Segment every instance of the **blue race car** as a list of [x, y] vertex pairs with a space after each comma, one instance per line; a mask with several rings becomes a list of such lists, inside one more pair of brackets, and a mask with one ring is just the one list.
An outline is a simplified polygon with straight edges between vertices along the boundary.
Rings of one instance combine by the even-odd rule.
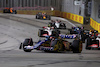
[[25, 40], [23, 43], [23, 44], [20, 45], [21, 48], [23, 45], [23, 50], [26, 52], [30, 52], [35, 49], [38, 50], [44, 51], [47, 52], [60, 52], [69, 51], [73, 51], [73, 53], [81, 53], [82, 49], [82, 42], [79, 40], [75, 40], [71, 43], [66, 40], [64, 40], [64, 39], [60, 37], [57, 38], [49, 36], [47, 37], [45, 37], [47, 38], [43, 40], [39, 40], [34, 46], [33, 43], [32, 38], [26, 39]]
[[71, 35], [72, 34], [78, 34], [82, 42], [85, 42], [86, 36], [86, 34], [84, 34], [84, 27], [72, 27], [72, 29], [69, 29]]
[[72, 29], [69, 29], [70, 33], [71, 34], [79, 34], [83, 33], [84, 29], [83, 31], [84, 27], [72, 27]]

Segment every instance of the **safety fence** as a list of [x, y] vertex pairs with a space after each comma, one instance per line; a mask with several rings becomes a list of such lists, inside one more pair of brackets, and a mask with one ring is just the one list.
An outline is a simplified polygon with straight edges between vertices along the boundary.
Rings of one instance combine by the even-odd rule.
[[[58, 8], [54, 7], [44, 7], [40, 6], [37, 6], [33, 7], [13, 7], [14, 10], [51, 10], [51, 8], [56, 9]], [[0, 9], [1, 10], [2, 10], [6, 8], [9, 8], [7, 7], [3, 7], [1, 8]]]
[[7, 7], [9, 8], [13, 8], [17, 10], [24, 10], [22, 9], [30, 10], [28, 9], [33, 10], [45, 10], [43, 9], [48, 10], [50, 10], [49, 7], [56, 7], [57, 10], [59, 10], [61, 5], [62, 0], [0, 0], [0, 8], [1, 10]]

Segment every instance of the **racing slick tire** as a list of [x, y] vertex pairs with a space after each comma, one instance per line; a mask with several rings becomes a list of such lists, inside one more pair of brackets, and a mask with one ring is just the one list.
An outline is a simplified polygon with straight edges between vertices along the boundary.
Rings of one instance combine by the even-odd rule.
[[56, 30], [57, 34], [60, 34], [60, 31], [58, 30]]
[[36, 15], [36, 19], [40, 19], [39, 15]]
[[60, 29], [66, 29], [66, 26], [63, 22], [63, 27], [61, 24], [59, 28]]
[[51, 16], [48, 15], [47, 18], [49, 20], [51, 20]]
[[29, 49], [31, 50], [28, 49], [25, 49], [24, 47], [29, 45], [32, 46], [33, 45], [33, 41], [32, 38], [28, 39], [30, 38], [26, 39], [25, 40], [23, 43], [23, 50], [26, 52], [31, 52], [33, 50]]
[[85, 41], [86, 47], [84, 47], [88, 50], [92, 49], [89, 47], [88, 46], [92, 44], [92, 40], [89, 36]]
[[82, 33], [81, 36], [81, 40], [84, 44], [85, 42], [86, 37], [85, 34]]
[[60, 31], [58, 30], [54, 30], [56, 31], [52, 31], [52, 35], [51, 36], [59, 37]]
[[81, 53], [82, 49], [82, 41], [78, 40], [74, 40], [72, 44], [72, 47], [73, 53]]
[[38, 34], [39, 37], [42, 37], [43, 31], [44, 30], [39, 29]]

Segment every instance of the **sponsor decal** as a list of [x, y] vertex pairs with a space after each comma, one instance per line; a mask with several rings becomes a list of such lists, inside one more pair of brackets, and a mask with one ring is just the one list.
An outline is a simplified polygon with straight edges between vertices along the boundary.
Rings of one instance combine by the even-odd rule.
[[81, 24], [82, 20], [82, 17], [79, 17], [79, 21]]
[[64, 13], [64, 18], [66, 18], [66, 13]]
[[72, 20], [74, 20], [74, 15], [72, 15]]
[[94, 24], [92, 20], [92, 26], [93, 28], [93, 24]]
[[78, 20], [78, 16], [76, 14], [75, 18], [76, 22]]
[[72, 34], [74, 35], [64, 35], [60, 34], [60, 36], [61, 38], [72, 39], [76, 37], [76, 35]]
[[96, 27], [97, 27], [97, 31], [98, 29], [98, 23]]
[[68, 14], [68, 18], [70, 19], [70, 15], [72, 14]]
[[100, 30], [100, 24], [99, 26], [99, 32]]
[[90, 21], [90, 25], [92, 25], [92, 18]]
[[93, 44], [88, 47], [91, 47], [98, 48], [98, 44]]

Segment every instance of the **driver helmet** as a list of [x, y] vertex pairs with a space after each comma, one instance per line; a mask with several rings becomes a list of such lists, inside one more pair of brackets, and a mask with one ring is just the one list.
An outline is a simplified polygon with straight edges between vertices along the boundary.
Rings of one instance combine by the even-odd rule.
[[79, 30], [79, 28], [76, 29]]
[[98, 38], [100, 38], [100, 34], [98, 34]]
[[51, 27], [49, 23], [48, 27]]

